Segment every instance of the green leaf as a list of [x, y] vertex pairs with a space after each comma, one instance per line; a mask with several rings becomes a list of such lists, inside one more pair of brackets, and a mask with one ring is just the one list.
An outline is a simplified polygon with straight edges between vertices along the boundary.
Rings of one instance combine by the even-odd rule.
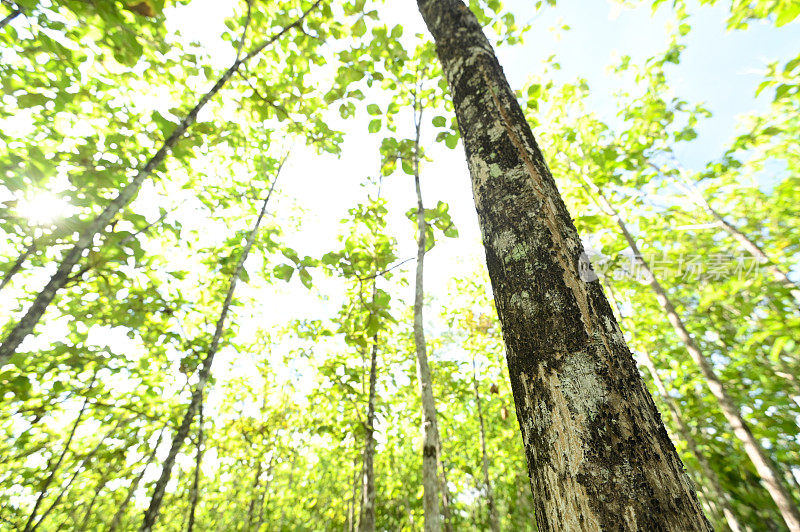
[[299, 270], [299, 277], [303, 285], [309, 290], [312, 286], [312, 277], [305, 267]]
[[381, 115], [381, 110], [379, 106], [376, 104], [372, 103], [367, 106], [367, 112], [371, 115], [376, 116]]
[[379, 118], [371, 120], [368, 126], [368, 131], [371, 133], [376, 133], [381, 130], [382, 120]]
[[364, 35], [366, 31], [366, 24], [363, 17], [355, 23], [352, 29], [353, 34], [357, 37], [360, 37]]
[[800, 13], [800, 3], [796, 2], [787, 2], [786, 6], [781, 9], [779, 8], [775, 24], [778, 28], [779, 27], [783, 26], [793, 21]]
[[295, 270], [292, 266], [286, 264], [282, 264], [275, 267], [273, 271], [275, 277], [288, 282], [291, 278]]
[[446, 121], [445, 117], [441, 116], [435, 116], [432, 120], [432, 125], [436, 127], [443, 127], [446, 125]]

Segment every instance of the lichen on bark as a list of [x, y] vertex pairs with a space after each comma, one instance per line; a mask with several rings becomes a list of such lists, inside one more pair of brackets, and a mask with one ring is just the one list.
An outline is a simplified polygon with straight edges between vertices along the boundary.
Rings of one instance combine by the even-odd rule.
[[467, 158], [491, 282], [505, 341], [510, 378], [523, 439], [536, 506], [536, 519], [540, 530], [707, 530], [711, 529], [626, 344], [598, 282], [581, 280], [578, 260], [584, 249], [542, 154], [475, 15], [459, 0], [418, 0], [419, 8], [434, 38], [451, 93]]

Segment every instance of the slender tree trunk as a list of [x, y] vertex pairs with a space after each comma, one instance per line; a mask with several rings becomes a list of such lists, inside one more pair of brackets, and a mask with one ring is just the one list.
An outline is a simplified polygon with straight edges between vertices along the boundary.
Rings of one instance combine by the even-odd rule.
[[252, 493], [248, 507], [248, 522], [247, 530], [252, 530], [255, 513], [255, 508], [259, 497], [258, 490], [260, 482], [260, 478], [262, 471], [262, 463], [260, 457], [259, 458], [254, 476], [252, 486]]
[[493, 532], [499, 532], [500, 528], [499, 521], [495, 504], [493, 491], [490, 480], [488, 467], [488, 460], [486, 448], [486, 444], [484, 420], [482, 412], [482, 406], [477, 377], [477, 371], [475, 358], [473, 356], [473, 385], [475, 398], [479, 421], [482, 460], [483, 486], [486, 496], [486, 501], [488, 509], [490, 527]]
[[[767, 270], [779, 284], [789, 291], [797, 303], [800, 303], [800, 287], [789, 279], [788, 275], [766, 254], [760, 246], [724, 218], [717, 210], [713, 208], [708, 199], [693, 184], [683, 181], [678, 182], [704, 211], [708, 214], [731, 236], [746, 250], [754, 257], [764, 264]], [[659, 173], [658, 168], [653, 165]]]
[[156, 443], [149, 454], [148, 457], [140, 471], [131, 483], [125, 498], [119, 506], [116, 511], [109, 527], [109, 532], [116, 532], [125, 514], [125, 512], [149, 466], [153, 462], [158, 448], [162, 440], [165, 429], [163, 426], [159, 433]]
[[420, 11], [435, 40], [442, 67], [448, 81], [466, 153], [498, 315], [503, 328], [510, 377], [536, 504], [535, 516], [540, 530], [710, 530], [702, 509], [598, 283], [582, 281], [578, 268], [582, 245], [529, 126], [475, 15], [459, 0], [418, 0]]
[[[76, 431], [81, 422], [86, 409], [89, 403], [88, 393], [72, 427], [65, 444], [55, 464], [50, 467], [50, 472], [39, 489], [39, 493], [30, 514], [25, 526], [24, 532], [30, 532], [36, 529], [45, 517], [47, 513], [37, 522], [36, 520], [38, 509], [45, 498], [50, 487], [65, 457], [70, 452], [70, 447]], [[95, 370], [91, 381], [87, 390], [91, 391], [94, 386], [98, 370]]]
[[196, 459], [193, 483], [191, 491], [191, 504], [187, 529], [187, 532], [193, 532], [194, 525], [195, 521], [196, 509], [199, 499], [199, 488], [202, 460], [203, 432], [203, 400], [202, 394], [198, 408], [198, 426], [196, 446]]
[[699, 367], [713, 396], [717, 401], [723, 414], [733, 429], [734, 434], [741, 442], [748, 456], [754, 465], [757, 473], [776, 504], [790, 531], [800, 532], [800, 512], [782, 482], [780, 474], [752, 433], [749, 427], [708, 360], [694, 341], [667, 294], [643, 257], [634, 239], [623, 220], [599, 188], [585, 176], [581, 175], [582, 179], [602, 210], [617, 223], [637, 262], [647, 277], [647, 281], [673, 328], [693, 360]]
[[413, 166], [417, 199], [417, 229], [418, 233], [417, 250], [417, 262], [415, 276], [414, 322], [413, 327], [417, 361], [417, 372], [422, 404], [423, 458], [423, 502], [425, 521], [424, 528], [426, 532], [438, 532], [443, 527], [439, 508], [438, 477], [438, 432], [432, 382], [427, 356], [423, 324], [423, 308], [424, 298], [423, 277], [427, 227], [421, 194], [419, 172], [419, 143], [421, 120], [421, 113], [414, 102], [414, 115], [416, 131]]
[[31, 242], [5, 274], [0, 282], [0, 290], [2, 290], [21, 269], [25, 261], [36, 249], [36, 242], [33, 238]]
[[442, 509], [443, 525], [444, 532], [452, 532], [452, 525], [450, 509], [450, 495], [446, 468], [442, 456], [443, 449], [441, 437], [438, 428], [438, 420], [437, 423], [437, 466], [440, 473], [440, 484]]
[[162, 472], [154, 488], [148, 508], [144, 515], [140, 532], [150, 532], [158, 516], [165, 491], [176, 458], [188, 434], [191, 425], [198, 408], [206, 385], [209, 379], [212, 365], [224, 330], [226, 320], [233, 298], [238, 278], [257, 235], [262, 220], [266, 212], [267, 206], [281, 169], [286, 159], [284, 158], [272, 182], [268, 193], [263, 202], [256, 221], [248, 237], [237, 264], [230, 279], [225, 300], [219, 317], [216, 324], [214, 335], [205, 357], [201, 363], [198, 377], [198, 381], [192, 394], [190, 402], [180, 425], [173, 439], [171, 447], [162, 467]]
[[357, 454], [353, 459], [352, 491], [350, 500], [348, 506], [348, 512], [346, 526], [346, 530], [349, 532], [354, 532], [356, 529], [356, 509], [358, 494], [358, 487], [360, 478], [363, 476], [363, 461], [362, 466], [359, 470], [359, 462]]
[[[196, 119], [202, 108], [220, 91], [239, 68], [293, 28], [299, 26], [308, 14], [320, 4], [321, 0], [318, 0], [296, 20], [285, 27], [275, 35], [262, 42], [243, 57], [241, 51], [245, 36], [241, 39], [236, 59], [233, 64], [207, 93], [203, 95], [195, 106], [181, 121], [155, 154], [136, 175], [89, 225], [85, 230], [81, 232], [76, 243], [65, 256], [49, 281], [37, 296], [25, 315], [14, 327], [0, 346], [0, 367], [4, 366], [21, 343], [32, 331], [59, 290], [63, 288], [70, 278], [71, 271], [98, 236], [103, 234], [111, 221], [136, 195], [144, 182], [165, 159]], [[245, 35], [249, 24], [249, 16], [244, 30]]]
[[370, 360], [369, 387], [368, 404], [365, 425], [366, 430], [363, 463], [362, 488], [361, 511], [359, 522], [359, 532], [375, 532], [375, 497], [374, 464], [375, 443], [374, 434], [375, 406], [376, 396], [378, 339], [376, 334], [373, 338]]

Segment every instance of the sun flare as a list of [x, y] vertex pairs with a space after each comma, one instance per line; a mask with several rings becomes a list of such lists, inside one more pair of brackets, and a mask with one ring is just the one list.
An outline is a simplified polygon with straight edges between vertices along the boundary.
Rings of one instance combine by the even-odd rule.
[[18, 207], [18, 211], [20, 215], [29, 221], [31, 225], [46, 225], [52, 223], [65, 215], [68, 207], [69, 203], [61, 197], [51, 193], [43, 193], [30, 198], [26, 198], [19, 202]]

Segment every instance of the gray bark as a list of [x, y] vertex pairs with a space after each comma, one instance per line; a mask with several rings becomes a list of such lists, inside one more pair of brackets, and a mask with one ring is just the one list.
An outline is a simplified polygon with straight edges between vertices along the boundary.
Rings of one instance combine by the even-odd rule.
[[413, 327], [417, 361], [417, 373], [422, 405], [423, 457], [423, 486], [424, 528], [426, 532], [438, 532], [442, 527], [442, 519], [439, 508], [438, 473], [438, 451], [439, 441], [431, 374], [428, 363], [423, 323], [424, 289], [423, 285], [424, 257], [426, 250], [426, 236], [427, 226], [424, 215], [424, 209], [421, 194], [419, 172], [419, 145], [421, 114], [415, 102], [414, 109], [416, 131], [413, 166], [417, 199], [417, 261], [415, 273], [414, 323]]
[[[53, 275], [45, 286], [39, 293], [25, 315], [14, 327], [0, 346], [0, 367], [4, 366], [25, 338], [30, 334], [59, 290], [63, 288], [69, 280], [73, 268], [98, 237], [102, 235], [113, 218], [127, 205], [133, 200], [143, 183], [165, 159], [196, 119], [200, 111], [226, 84], [236, 71], [263, 50], [293, 28], [301, 24], [310, 11], [316, 8], [322, 0], [318, 0], [297, 19], [275, 35], [264, 41], [242, 57], [239, 52], [235, 62], [182, 120], [156, 153], [136, 175], [89, 225], [86, 229], [81, 232], [76, 243], [64, 257]], [[239, 46], [239, 51], [244, 41], [244, 35]]]
[[243, 268], [244, 263], [255, 241], [262, 220], [266, 212], [268, 203], [283, 164], [286, 159], [284, 158], [271, 185], [267, 195], [263, 202], [256, 221], [248, 236], [240, 257], [230, 279], [224, 303], [215, 327], [215, 332], [205, 357], [201, 363], [198, 375], [198, 381], [192, 394], [190, 402], [180, 425], [173, 439], [171, 447], [162, 467], [162, 472], [156, 484], [147, 510], [144, 515], [140, 532], [150, 532], [158, 516], [166, 487], [171, 475], [175, 460], [187, 436], [196, 413], [200, 404], [204, 389], [210, 377], [211, 368], [221, 340], [226, 320], [233, 298], [238, 278]]
[[[732, 532], [741, 532], [742, 528], [732, 508], [731, 500], [727, 492], [723, 489], [718, 476], [698, 446], [689, 427], [685, 422], [678, 403], [668, 392], [655, 367], [649, 353], [644, 353], [643, 363], [647, 368], [659, 393], [669, 409], [670, 413], [678, 428], [680, 435], [699, 464], [703, 475], [714, 491], [714, 499], [721, 507], [722, 514]], [[610, 300], [619, 311], [620, 307], [611, 286], [607, 284], [607, 292]], [[625, 320], [620, 311], [620, 321], [624, 324]], [[711, 498], [706, 496], [707, 500]]]
[[768, 457], [761, 445], [753, 435], [749, 427], [709, 361], [695, 342], [676, 310], [667, 293], [653, 273], [620, 215], [597, 186], [585, 176], [581, 175], [581, 178], [601, 209], [617, 223], [637, 262], [646, 276], [648, 284], [654, 293], [667, 318], [692, 359], [698, 366], [712, 394], [717, 401], [723, 414], [733, 430], [735, 437], [739, 439], [758, 474], [777, 506], [786, 524], [791, 532], [800, 532], [800, 511], [793, 501], [789, 492], [783, 484], [780, 473]]
[[474, 14], [459, 0], [418, 0], [419, 9], [436, 42], [437, 52], [449, 85], [466, 153], [496, 305], [503, 330], [512, 389], [528, 463], [539, 530], [707, 530], [711, 529], [615, 320], [598, 281], [582, 281], [578, 265], [583, 246], [522, 111]]

